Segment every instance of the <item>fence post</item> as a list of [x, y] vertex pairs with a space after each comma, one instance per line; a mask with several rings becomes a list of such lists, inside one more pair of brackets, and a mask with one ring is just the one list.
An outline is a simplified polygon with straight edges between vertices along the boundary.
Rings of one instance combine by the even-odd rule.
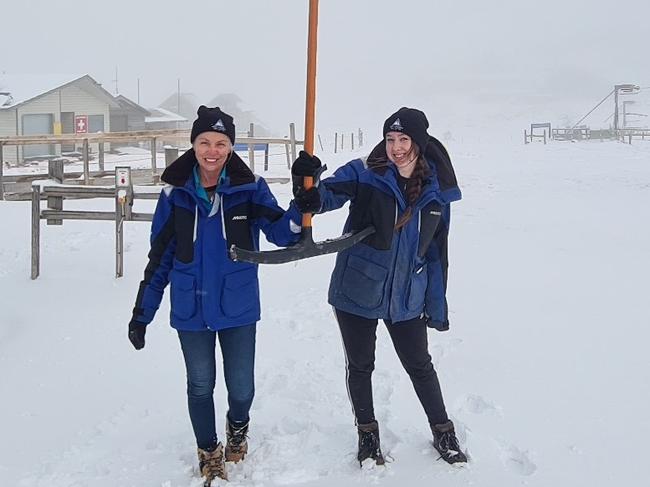
[[34, 280], [39, 276], [40, 270], [40, 186], [32, 186], [32, 201], [31, 250], [31, 279]]
[[0, 143], [0, 200], [4, 200], [4, 183], [3, 179], [4, 165], [3, 155], [4, 149], [3, 151], [4, 144]]
[[344, 133], [342, 133], [341, 136], [341, 151], [345, 150], [344, 149]]
[[351, 149], [353, 152], [355, 148], [354, 145], [354, 134], [352, 131], [351, 136]]
[[83, 162], [84, 184], [88, 186], [90, 182], [89, 165], [89, 143], [86, 137], [83, 141]]
[[290, 169], [292, 161], [291, 160], [289, 142], [287, 141], [284, 145], [286, 154], [287, 166], [288, 169]]
[[[48, 177], [53, 180], [59, 183], [63, 183], [64, 179], [64, 169], [63, 160], [59, 159], [60, 160], [48, 160]], [[63, 210], [63, 196], [48, 196], [47, 201], [47, 205], [48, 209], [57, 210]], [[62, 225], [63, 221], [60, 219], [47, 219], [47, 225]]]
[[337, 153], [338, 141], [338, 134], [339, 133], [335, 132], [335, 138], [334, 151], [335, 155]]
[[324, 152], [323, 146], [320, 134], [318, 134], [318, 139], [321, 150], [321, 152]]
[[122, 210], [122, 205], [120, 204], [117, 187], [116, 189], [115, 204], [115, 226], [116, 235], [115, 233], [116, 251], [116, 278], [123, 277], [123, 228], [124, 214]]
[[290, 133], [291, 153], [292, 161], [295, 161], [297, 157], [296, 150], [296, 140], [295, 129], [295, 125], [294, 123], [290, 123]]
[[104, 143], [105, 142], [99, 142], [98, 147], [98, 158], [99, 171], [103, 172], [105, 168], [104, 164], [105, 160]]
[[150, 144], [151, 152], [151, 161], [152, 175], [155, 180], [155, 177], [157, 173], [157, 169], [156, 150], [157, 139], [156, 137], [152, 137]]
[[363, 133], [360, 127], [358, 130], [359, 147], [363, 147]]
[[632, 144], [632, 136], [631, 132], [628, 136], [628, 140], [630, 145]]
[[264, 159], [264, 170], [266, 171], [268, 170], [269, 158], [269, 144], [267, 143], [265, 144]]
[[[249, 142], [248, 145], [248, 151], [249, 165], [252, 172], [255, 172], [254, 147], [255, 146]], [[250, 138], [254, 137], [254, 124], [250, 123], [249, 127], [248, 136]]]
[[546, 130], [545, 131], [544, 129], [543, 134], [544, 145], [546, 145], [547, 141], [547, 137]]
[[524, 143], [527, 144], [528, 144], [527, 132], [525, 128], [524, 130]]

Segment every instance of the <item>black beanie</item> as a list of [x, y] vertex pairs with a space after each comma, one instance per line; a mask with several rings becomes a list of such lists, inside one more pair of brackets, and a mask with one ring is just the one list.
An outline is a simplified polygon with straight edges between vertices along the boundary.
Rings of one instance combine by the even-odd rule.
[[235, 127], [233, 117], [222, 111], [219, 107], [211, 108], [201, 105], [198, 109], [197, 113], [198, 117], [193, 123], [190, 140], [192, 144], [197, 136], [204, 132], [213, 131], [225, 134], [230, 140], [233, 145], [235, 144]]
[[383, 130], [384, 139], [387, 133], [392, 131], [401, 132], [409, 136], [420, 149], [420, 154], [424, 154], [429, 138], [427, 131], [429, 124], [425, 114], [420, 110], [412, 108], [403, 107], [389, 117], [384, 123]]

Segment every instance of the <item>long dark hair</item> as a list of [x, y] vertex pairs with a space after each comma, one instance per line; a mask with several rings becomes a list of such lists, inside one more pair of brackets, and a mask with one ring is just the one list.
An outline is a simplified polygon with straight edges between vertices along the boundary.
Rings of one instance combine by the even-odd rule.
[[[416, 202], [421, 195], [424, 182], [432, 173], [425, 158], [420, 152], [415, 144], [413, 144], [411, 150], [416, 159], [415, 166], [410, 178], [407, 179], [406, 193], [407, 207], [403, 214], [399, 217], [394, 228], [396, 232], [407, 224], [412, 217], [413, 209]], [[369, 157], [367, 161], [368, 166], [371, 170], [388, 166], [393, 164], [388, 158], [385, 152], [380, 155], [372, 155], [375, 157]]]

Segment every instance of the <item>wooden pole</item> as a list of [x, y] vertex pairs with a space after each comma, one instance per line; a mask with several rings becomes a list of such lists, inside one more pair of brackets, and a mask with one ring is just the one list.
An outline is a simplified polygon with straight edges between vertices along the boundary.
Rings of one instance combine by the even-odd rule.
[[32, 186], [32, 218], [31, 253], [31, 279], [34, 280], [39, 276], [40, 270], [40, 186]]
[[305, 111], [305, 127], [304, 150], [312, 155], [314, 147], [315, 116], [316, 78], [317, 56], [317, 38], [318, 16], [318, 0], [310, 0], [309, 5], [308, 49], [307, 62], [306, 104]]
[[89, 142], [86, 137], [83, 141], [83, 162], [84, 184], [89, 185], [90, 178], [89, 171]]
[[3, 150], [4, 144], [0, 144], [0, 200], [4, 200], [4, 188], [3, 173], [4, 169]]
[[99, 159], [98, 162], [99, 167], [99, 171], [104, 171], [105, 166], [104, 164], [105, 160], [104, 145], [103, 141], [98, 144]]

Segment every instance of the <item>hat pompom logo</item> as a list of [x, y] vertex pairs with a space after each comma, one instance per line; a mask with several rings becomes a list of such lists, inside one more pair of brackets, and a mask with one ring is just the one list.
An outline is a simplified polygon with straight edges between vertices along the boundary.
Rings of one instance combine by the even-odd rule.
[[226, 132], [225, 126], [222, 120], [220, 119], [211, 126], [214, 130], [222, 132]]
[[392, 130], [399, 131], [403, 131], [403, 127], [399, 118], [398, 118], [391, 124], [390, 129]]

